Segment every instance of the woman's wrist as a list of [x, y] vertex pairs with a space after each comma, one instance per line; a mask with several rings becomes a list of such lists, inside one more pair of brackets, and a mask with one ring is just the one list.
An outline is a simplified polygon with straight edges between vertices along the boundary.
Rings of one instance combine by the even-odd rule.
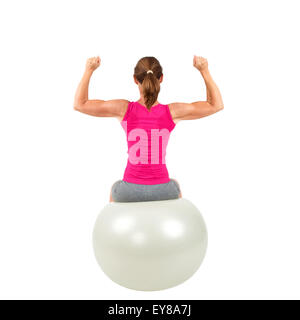
[[212, 77], [208, 69], [204, 69], [206, 70], [201, 70], [200, 72], [205, 82], [209, 82], [212, 81]]
[[85, 70], [85, 74], [91, 76], [92, 75], [94, 70], [90, 69], [91, 68], [86, 68]]
[[202, 75], [202, 76], [209, 75], [209, 69], [207, 68], [203, 69], [201, 69], [199, 70]]

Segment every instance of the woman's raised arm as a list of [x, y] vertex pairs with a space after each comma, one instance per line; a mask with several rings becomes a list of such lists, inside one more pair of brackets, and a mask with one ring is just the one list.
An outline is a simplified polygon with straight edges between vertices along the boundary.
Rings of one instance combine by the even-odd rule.
[[194, 56], [193, 64], [195, 68], [199, 70], [205, 82], [207, 94], [207, 101], [198, 101], [190, 103], [182, 103], [178, 102], [169, 104], [170, 111], [175, 123], [181, 120], [189, 120], [196, 119], [210, 115], [222, 110], [224, 106], [221, 94], [208, 69], [208, 64], [206, 59], [202, 57], [198, 57]]
[[74, 102], [74, 106], [73, 106], [75, 110], [89, 115], [100, 117], [115, 117], [121, 120], [126, 112], [129, 101], [124, 99], [104, 100], [88, 100], [88, 90], [90, 79], [94, 71], [99, 67], [101, 62], [100, 57], [94, 57], [88, 59], [86, 64], [86, 68], [83, 76], [79, 84], [75, 95]]

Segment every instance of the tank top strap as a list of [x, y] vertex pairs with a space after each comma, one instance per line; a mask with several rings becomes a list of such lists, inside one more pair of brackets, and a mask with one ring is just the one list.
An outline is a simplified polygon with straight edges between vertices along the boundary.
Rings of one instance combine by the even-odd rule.
[[172, 115], [170, 111], [169, 105], [163, 105], [165, 106], [167, 115], [170, 121], [170, 129], [171, 131], [175, 128], [176, 124], [173, 119]]
[[123, 118], [122, 121], [127, 121], [129, 115], [132, 109], [133, 103], [133, 101], [129, 101], [127, 108], [127, 109]]

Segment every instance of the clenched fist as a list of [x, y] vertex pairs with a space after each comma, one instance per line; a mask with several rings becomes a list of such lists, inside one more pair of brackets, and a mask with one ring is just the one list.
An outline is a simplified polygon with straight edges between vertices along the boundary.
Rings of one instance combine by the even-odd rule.
[[87, 58], [86, 67], [87, 70], [91, 70], [93, 71], [95, 70], [100, 66], [101, 60], [99, 56], [95, 57], [92, 57], [88, 59]]
[[193, 66], [199, 70], [200, 71], [204, 71], [202, 70], [208, 69], [208, 64], [207, 59], [203, 58], [205, 57], [198, 56], [194, 56], [193, 62]]

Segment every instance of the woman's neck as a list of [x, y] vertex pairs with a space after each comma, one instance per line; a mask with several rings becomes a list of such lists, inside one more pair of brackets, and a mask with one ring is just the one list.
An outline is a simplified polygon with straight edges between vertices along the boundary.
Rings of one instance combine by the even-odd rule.
[[[144, 99], [140, 98], [137, 102], [146, 107], [146, 105]], [[154, 106], [160, 104], [157, 100], [152, 106]]]

